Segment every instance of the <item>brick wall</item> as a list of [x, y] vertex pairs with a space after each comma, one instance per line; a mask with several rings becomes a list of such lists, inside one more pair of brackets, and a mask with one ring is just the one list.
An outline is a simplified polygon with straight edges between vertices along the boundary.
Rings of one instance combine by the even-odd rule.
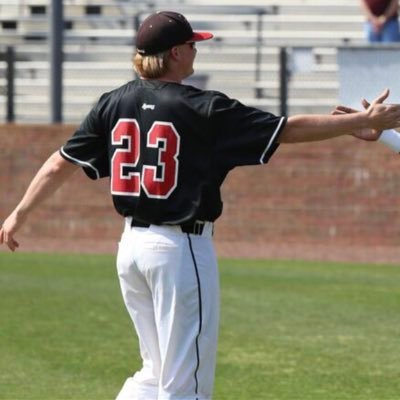
[[251, 167], [239, 169], [227, 180], [224, 190], [226, 204], [224, 216], [220, 227], [225, 237], [235, 239], [246, 225], [247, 238], [251, 240], [264, 239], [288, 242], [383, 245], [393, 246], [400, 244], [400, 165], [398, 156], [378, 143], [361, 142], [351, 137], [343, 137], [327, 141], [309, 144], [282, 145], [266, 167]]
[[[348, 136], [327, 141], [310, 144], [282, 145], [268, 165], [264, 166], [238, 168], [231, 173], [223, 187], [224, 213], [216, 225], [216, 242], [260, 244], [273, 243], [290, 246], [296, 244], [374, 246], [398, 246], [400, 242], [400, 165], [398, 156], [380, 144], [361, 142]], [[91, 181], [80, 171], [33, 215], [20, 234], [31, 241], [51, 239], [108, 240], [116, 241], [121, 231], [122, 220], [114, 211], [108, 192], [108, 180]], [[57, 150], [73, 132], [74, 127], [66, 125], [2, 125], [0, 129], [0, 185], [1, 189], [0, 208], [0, 220], [7, 216], [24, 192], [35, 172], [51, 153]]]
[[[114, 212], [108, 191], [108, 180], [92, 181], [87, 178], [83, 171], [79, 170], [68, 183], [62, 187], [40, 208], [33, 213], [28, 224], [23, 227], [22, 234], [30, 235], [34, 234], [35, 238], [46, 237], [53, 238], [84, 237], [115, 236], [120, 231], [121, 221]], [[0, 168], [0, 181], [1, 189], [0, 212], [1, 218], [9, 213], [22, 196], [28, 184], [38, 169], [51, 153], [59, 149], [74, 130], [75, 126], [61, 125], [48, 126], [44, 125], [2, 125], [0, 129], [0, 151], [1, 155]]]

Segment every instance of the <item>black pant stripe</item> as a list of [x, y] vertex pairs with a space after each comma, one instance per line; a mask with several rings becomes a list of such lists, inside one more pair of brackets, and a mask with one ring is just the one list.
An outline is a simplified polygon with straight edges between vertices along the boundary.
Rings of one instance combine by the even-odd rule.
[[194, 376], [196, 384], [195, 392], [197, 396], [198, 393], [198, 376], [197, 376], [200, 365], [199, 342], [199, 337], [201, 333], [202, 327], [202, 306], [201, 285], [200, 278], [198, 268], [195, 257], [194, 253], [191, 239], [189, 234], [187, 234], [188, 241], [195, 271], [196, 275], [198, 291], [199, 309], [199, 328], [198, 333], [196, 337], [196, 349], [197, 363]]

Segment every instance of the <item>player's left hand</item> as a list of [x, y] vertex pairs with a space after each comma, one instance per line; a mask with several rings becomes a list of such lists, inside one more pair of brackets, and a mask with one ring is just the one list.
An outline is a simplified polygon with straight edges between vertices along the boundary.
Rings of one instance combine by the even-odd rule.
[[[367, 141], [374, 141], [378, 140], [382, 132], [381, 130], [378, 130], [367, 128], [350, 133], [355, 137]], [[386, 88], [381, 94], [370, 103], [366, 99], [362, 99], [361, 103], [364, 109], [367, 110], [371, 107], [377, 104], [382, 104], [388, 97], [390, 92]], [[360, 112], [359, 110], [344, 106], [338, 105], [332, 112], [333, 115], [341, 115], [351, 113], [355, 113]]]

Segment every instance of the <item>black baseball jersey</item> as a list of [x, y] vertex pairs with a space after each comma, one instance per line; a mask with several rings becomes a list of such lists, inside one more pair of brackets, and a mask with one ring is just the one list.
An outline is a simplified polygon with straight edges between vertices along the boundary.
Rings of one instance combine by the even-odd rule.
[[219, 217], [222, 211], [220, 188], [228, 172], [236, 166], [261, 164], [266, 163], [278, 147], [277, 139], [287, 119], [244, 105], [219, 92], [202, 90], [189, 86], [176, 83], [138, 79], [102, 96], [75, 133], [61, 149], [60, 153], [66, 159], [81, 166], [91, 179], [110, 177], [110, 188], [116, 210], [123, 216], [131, 216], [138, 221], [155, 224], [177, 224], [192, 219], [213, 221]]

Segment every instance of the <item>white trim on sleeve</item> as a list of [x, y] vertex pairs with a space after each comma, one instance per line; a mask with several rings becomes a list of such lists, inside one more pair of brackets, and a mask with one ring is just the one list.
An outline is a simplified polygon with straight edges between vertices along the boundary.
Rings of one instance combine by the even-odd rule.
[[87, 167], [92, 169], [95, 173], [96, 175], [96, 179], [100, 179], [100, 174], [97, 168], [96, 168], [91, 164], [88, 162], [77, 159], [69, 155], [65, 152], [63, 147], [61, 147], [60, 151], [66, 158], [83, 167]]
[[271, 146], [274, 142], [276, 137], [279, 132], [283, 122], [284, 122], [285, 118], [283, 117], [282, 117], [268, 143], [267, 146], [262, 154], [261, 158], [260, 159], [260, 164], [264, 164], [264, 158]]

